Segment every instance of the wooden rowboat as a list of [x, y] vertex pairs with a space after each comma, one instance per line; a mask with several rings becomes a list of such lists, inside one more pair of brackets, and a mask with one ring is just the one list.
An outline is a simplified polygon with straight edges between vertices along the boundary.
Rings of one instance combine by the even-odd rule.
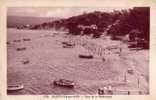
[[17, 91], [23, 89], [24, 89], [24, 85], [22, 84], [20, 85], [8, 85], [7, 87], [7, 91]]
[[54, 80], [53, 83], [55, 86], [65, 87], [70, 88], [74, 88], [75, 84], [74, 81], [64, 79], [60, 79], [58, 80]]
[[26, 50], [26, 48], [24, 47], [20, 48], [15, 49], [18, 51]]
[[91, 55], [84, 55], [80, 54], [79, 57], [80, 58], [92, 59], [94, 57]]

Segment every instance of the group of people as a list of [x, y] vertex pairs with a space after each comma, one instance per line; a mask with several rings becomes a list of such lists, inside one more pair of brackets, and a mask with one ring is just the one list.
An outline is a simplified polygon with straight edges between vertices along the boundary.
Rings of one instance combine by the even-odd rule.
[[117, 52], [121, 52], [121, 48], [117, 47], [110, 46], [108, 47], [104, 47], [100, 45], [93, 42], [87, 40], [87, 38], [77, 37], [79, 38], [72, 38], [74, 37], [70, 38], [70, 42], [69, 40], [70, 43], [74, 43], [74, 44], [83, 46], [84, 48], [90, 51], [94, 54], [99, 56], [102, 57], [105, 55], [107, 55], [113, 53], [114, 51]]

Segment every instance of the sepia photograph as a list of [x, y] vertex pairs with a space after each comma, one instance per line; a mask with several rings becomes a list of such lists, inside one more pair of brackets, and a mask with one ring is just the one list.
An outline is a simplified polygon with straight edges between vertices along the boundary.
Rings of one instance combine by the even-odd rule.
[[149, 57], [150, 43], [150, 6], [117, 7], [59, 7], [7, 7], [7, 39], [6, 43], [7, 47], [7, 80], [6, 89], [7, 95], [100, 95], [150, 95]]

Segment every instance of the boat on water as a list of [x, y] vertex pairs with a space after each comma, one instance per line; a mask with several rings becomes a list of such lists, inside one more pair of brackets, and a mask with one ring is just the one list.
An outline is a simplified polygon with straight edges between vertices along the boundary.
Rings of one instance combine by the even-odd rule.
[[67, 42], [62, 42], [63, 46], [63, 48], [72, 48], [76, 45], [75, 44], [71, 44]]
[[112, 85], [111, 87], [110, 85], [102, 88], [100, 88], [98, 90], [98, 94], [101, 95], [109, 95], [107, 94], [112, 95], [113, 93]]
[[74, 81], [64, 79], [60, 79], [58, 80], [54, 80], [53, 84], [56, 86], [65, 87], [70, 88], [74, 88], [75, 84]]
[[74, 48], [71, 46], [63, 46], [63, 48]]
[[81, 58], [92, 59], [93, 57], [93, 55], [85, 55], [79, 54], [79, 58]]
[[22, 84], [18, 85], [8, 85], [7, 87], [7, 91], [16, 91], [24, 89], [24, 85]]
[[18, 51], [22, 51], [27, 49], [24, 47], [20, 48], [15, 49]]

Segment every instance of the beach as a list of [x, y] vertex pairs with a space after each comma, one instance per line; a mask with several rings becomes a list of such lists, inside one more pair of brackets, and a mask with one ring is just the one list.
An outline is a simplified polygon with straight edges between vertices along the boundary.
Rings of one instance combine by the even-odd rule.
[[[103, 54], [105, 61], [102, 61], [101, 57], [95, 54], [93, 59], [83, 59], [77, 56], [83, 52], [88, 52], [88, 50], [81, 45], [76, 44], [74, 48], [62, 48], [62, 41], [69, 41], [68, 36], [62, 32], [51, 30], [34, 30], [20, 29], [7, 28], [7, 40], [10, 44], [7, 45], [7, 85], [18, 84], [24, 84], [24, 89], [16, 92], [12, 92], [7, 94], [14, 95], [14, 94], [21, 95], [27, 95], [32, 94], [39, 95], [43, 94], [52, 95], [95, 95], [98, 93], [98, 89], [107, 85], [112, 85], [114, 90], [137, 91], [141, 90], [143, 94], [149, 94], [149, 50], [130, 50], [127, 46], [127, 44], [121, 41], [117, 41], [102, 39], [88, 39], [88, 41], [91, 41], [105, 47], [108, 47], [114, 45], [118, 45], [118, 47], [122, 48], [122, 52], [118, 53], [110, 49], [109, 52], [111, 53]], [[53, 85], [53, 80], [62, 78], [65, 79], [73, 80], [76, 84], [74, 89], [71, 89], [59, 87]], [[134, 74], [132, 75], [127, 73], [127, 69], [132, 67], [134, 68]], [[25, 50], [17, 51], [17, 48], [25, 48]], [[30, 61], [24, 65], [23, 61]], [[24, 41], [23, 39], [28, 39], [28, 41]], [[138, 95], [138, 92], [133, 93]], [[13, 40], [20, 40], [18, 42]], [[125, 80], [125, 74], [126, 76], [126, 83]], [[138, 79], [139, 81], [139, 87], [138, 84]], [[120, 94], [119, 92], [115, 94]]]

